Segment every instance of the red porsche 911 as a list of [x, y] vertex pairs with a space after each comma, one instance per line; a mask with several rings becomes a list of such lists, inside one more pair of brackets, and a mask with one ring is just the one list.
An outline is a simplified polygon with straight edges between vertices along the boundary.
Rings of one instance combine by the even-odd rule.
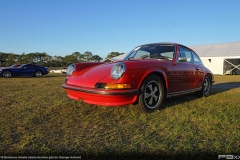
[[69, 65], [67, 69], [67, 77], [62, 87], [66, 90], [68, 97], [77, 100], [82, 100], [86, 103], [105, 106], [119, 106], [133, 104], [137, 106], [140, 111], [147, 113], [149, 113], [159, 109], [164, 99], [170, 97], [196, 92], [199, 97], [205, 97], [209, 96], [214, 79], [212, 72], [204, 66], [197, 54], [189, 48], [183, 45], [175, 43], [153, 43], [149, 44], [141, 45], [135, 48], [121, 61], [108, 63], [100, 62], [78, 63]]

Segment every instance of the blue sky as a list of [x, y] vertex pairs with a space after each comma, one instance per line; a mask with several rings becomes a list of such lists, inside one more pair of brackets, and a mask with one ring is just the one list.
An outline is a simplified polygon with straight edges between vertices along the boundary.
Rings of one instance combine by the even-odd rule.
[[94, 55], [98, 55], [104, 59], [109, 52], [128, 52], [138, 45], [155, 42], [176, 42], [187, 46], [240, 41], [240, 8], [240, 0], [203, 0], [199, 1], [181, 0], [173, 0], [169, 1], [165, 0], [0, 0], [0, 52], [20, 54], [24, 52], [27, 54], [33, 52], [45, 52], [50, 55], [64, 56], [72, 54], [74, 52], [79, 52], [82, 54], [86, 51], [90, 51]]

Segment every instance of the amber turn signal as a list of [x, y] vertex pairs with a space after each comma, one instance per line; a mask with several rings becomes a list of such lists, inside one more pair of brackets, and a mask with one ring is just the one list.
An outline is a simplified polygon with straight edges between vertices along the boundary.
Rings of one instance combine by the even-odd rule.
[[108, 83], [103, 87], [106, 89], [127, 89], [131, 88], [130, 84], [119, 84], [115, 83], [117, 84], [113, 83]]

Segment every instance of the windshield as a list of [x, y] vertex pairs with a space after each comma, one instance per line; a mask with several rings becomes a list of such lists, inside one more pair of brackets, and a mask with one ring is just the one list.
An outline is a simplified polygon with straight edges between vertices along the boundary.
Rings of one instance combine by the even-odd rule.
[[10, 66], [8, 67], [11, 68], [15, 67], [16, 64], [14, 64]]
[[174, 52], [174, 45], [172, 44], [152, 44], [148, 45], [145, 45], [137, 47], [131, 51], [127, 57], [123, 60], [132, 59], [136, 59], [140, 58], [144, 59], [148, 58], [161, 59], [173, 60]]
[[23, 64], [17, 67], [18, 68], [23, 68], [24, 65], [25, 67], [25, 64]]

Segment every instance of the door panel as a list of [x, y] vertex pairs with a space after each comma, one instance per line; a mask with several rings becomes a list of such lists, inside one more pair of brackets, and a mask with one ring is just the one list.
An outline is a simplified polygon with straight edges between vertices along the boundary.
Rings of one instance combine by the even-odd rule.
[[21, 71], [21, 76], [32, 76], [35, 70], [35, 66], [33, 65], [26, 65]]
[[171, 93], [185, 91], [193, 89], [196, 87], [199, 81], [197, 76], [199, 71], [199, 68], [196, 68], [196, 66], [194, 63], [192, 55], [192, 52], [188, 49], [182, 46], [177, 46], [176, 51], [177, 49], [176, 61], [175, 65], [173, 67], [172, 75], [171, 86], [169, 86], [169, 90], [168, 93]]
[[171, 87], [169, 84], [169, 93], [178, 92], [192, 89], [191, 86], [191, 84], [194, 80], [194, 67], [193, 65], [189, 63], [180, 62], [173, 66], [172, 77]]
[[201, 88], [203, 83], [204, 75], [204, 70], [202, 65], [196, 65], [194, 66], [195, 70], [194, 73], [195, 77], [193, 83], [191, 84], [191, 88]]

